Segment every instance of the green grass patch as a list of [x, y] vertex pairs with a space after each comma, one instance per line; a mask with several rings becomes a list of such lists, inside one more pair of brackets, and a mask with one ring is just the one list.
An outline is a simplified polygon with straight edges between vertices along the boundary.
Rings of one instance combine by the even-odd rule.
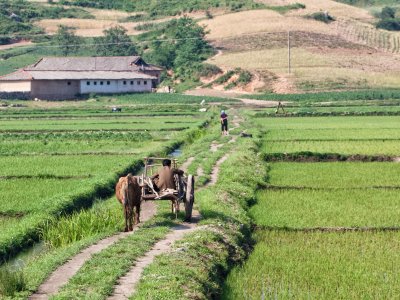
[[269, 227], [286, 228], [339, 227], [391, 227], [400, 225], [397, 211], [400, 204], [400, 200], [398, 196], [398, 190], [372, 189], [364, 189], [304, 190], [266, 190], [259, 193], [257, 204], [250, 209], [251, 214], [258, 225]]
[[18, 270], [13, 270], [10, 266], [6, 265], [1, 267], [0, 268], [0, 295], [12, 297], [18, 292], [24, 289], [25, 287], [25, 280], [22, 272]]
[[292, 141], [276, 142], [272, 141], [265, 144], [263, 148], [264, 152], [269, 154], [282, 153], [291, 153], [306, 152], [328, 154], [338, 154], [351, 155], [356, 154], [380, 156], [394, 156], [398, 155], [399, 144], [399, 140], [388, 140], [364, 141], [361, 140], [357, 141]]
[[306, 5], [297, 2], [292, 4], [280, 6], [268, 6], [266, 7], [267, 9], [275, 11], [281, 14], [284, 14], [288, 12], [293, 10], [304, 9], [306, 8]]
[[398, 138], [397, 132], [399, 128], [400, 124], [398, 116], [366, 116], [364, 117], [326, 117], [304, 118], [273, 118], [257, 119], [256, 123], [266, 131], [264, 144], [261, 150], [267, 153], [292, 153], [301, 152], [324, 153], [351, 155], [355, 154], [383, 156], [397, 156]]
[[364, 103], [357, 105], [356, 101], [351, 101], [351, 103], [346, 103], [342, 106], [320, 106], [313, 106], [285, 107], [286, 114], [276, 114], [276, 108], [271, 108], [259, 110], [253, 114], [256, 118], [267, 117], [303, 117], [310, 116], [308, 117], [337, 116], [355, 116], [360, 115], [360, 116], [399, 115], [400, 113], [400, 107], [395, 99], [392, 104], [388, 101], [385, 105], [375, 105], [372, 103], [369, 105]]
[[314, 93], [292, 94], [279, 94], [249, 95], [244, 96], [247, 98], [250, 98], [262, 100], [291, 101], [296, 102], [311, 102], [332, 101], [355, 100], [372, 100], [377, 99], [381, 100], [388, 99], [400, 99], [400, 90], [362, 90], [360, 91], [329, 92]]
[[315, 163], [290, 163], [285, 162], [281, 163], [275, 163], [269, 164], [270, 168], [268, 173], [269, 177], [268, 183], [274, 186], [291, 187], [324, 188], [361, 188], [384, 187], [400, 187], [398, 179], [400, 176], [400, 169], [397, 164], [382, 162], [373, 162], [369, 163], [361, 162], [337, 162]]
[[287, 299], [386, 299], [395, 298], [399, 293], [399, 276], [397, 266], [399, 259], [398, 253], [399, 249], [399, 232], [383, 232], [365, 233], [360, 232], [346, 233], [314, 233], [266, 231], [258, 231], [255, 235], [257, 245], [244, 266], [238, 267], [229, 275], [222, 299]]

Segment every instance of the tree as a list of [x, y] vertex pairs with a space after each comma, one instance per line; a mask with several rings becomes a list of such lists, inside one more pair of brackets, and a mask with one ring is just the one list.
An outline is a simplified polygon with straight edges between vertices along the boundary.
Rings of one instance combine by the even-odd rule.
[[56, 35], [54, 37], [55, 43], [60, 47], [61, 53], [65, 56], [66, 56], [71, 53], [76, 53], [79, 49], [82, 42], [81, 38], [75, 35], [74, 31], [70, 28], [66, 26], [62, 25], [59, 25], [58, 28]]
[[123, 27], [118, 25], [116, 26], [104, 31], [103, 30], [104, 36], [102, 37], [95, 38], [96, 50], [96, 55], [109, 56], [127, 56], [134, 55], [137, 53], [135, 48], [130, 38], [127, 34], [127, 30]]
[[191, 71], [193, 66], [206, 59], [211, 52], [212, 54], [212, 49], [204, 39], [205, 33], [204, 28], [199, 26], [195, 21], [187, 17], [183, 17], [169, 22], [166, 27], [159, 32], [159, 37], [162, 41], [155, 40], [151, 45], [151, 51], [145, 55], [149, 60], [170, 69]]
[[390, 7], [384, 7], [381, 12], [381, 16], [380, 14], [381, 19], [394, 19], [396, 14], [396, 10], [394, 8]]

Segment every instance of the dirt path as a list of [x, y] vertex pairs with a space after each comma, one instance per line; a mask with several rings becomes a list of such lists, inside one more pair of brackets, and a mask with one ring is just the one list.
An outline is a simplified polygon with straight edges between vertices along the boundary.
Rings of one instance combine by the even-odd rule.
[[[114, 288], [113, 294], [107, 299], [112, 300], [125, 300], [135, 293], [137, 284], [139, 282], [144, 269], [153, 262], [156, 256], [169, 252], [173, 243], [183, 238], [185, 234], [190, 233], [202, 227], [197, 224], [201, 217], [200, 213], [196, 210], [193, 210], [192, 223], [184, 223], [173, 227], [171, 232], [162, 240], [155, 244], [151, 250], [143, 257], [139, 259], [133, 267], [129, 270], [127, 274], [119, 279], [117, 284]], [[211, 174], [211, 180], [205, 185], [197, 191], [216, 184], [221, 164], [230, 156], [226, 154], [217, 161]], [[239, 122], [235, 125], [240, 126]]]
[[[70, 278], [74, 276], [83, 265], [87, 261], [95, 254], [110, 246], [116, 242], [124, 238], [133, 233], [141, 227], [137, 225], [132, 232], [122, 232], [104, 239], [93, 245], [85, 249], [54, 271], [48, 279], [40, 285], [36, 293], [32, 294], [28, 299], [49, 299], [50, 296], [56, 294], [62, 286], [63, 286], [68, 282]], [[141, 211], [142, 223], [152, 218], [156, 213], [156, 207], [154, 202], [144, 202], [142, 206], [142, 213]]]
[[0, 50], [5, 50], [17, 47], [25, 46], [29, 46], [33, 44], [31, 41], [25, 40], [23, 40], [21, 41], [9, 44], [4, 45], [0, 45]]
[[188, 167], [189, 167], [194, 160], [194, 157], [191, 157], [187, 159], [180, 167], [180, 169], [184, 171], [185, 172], [187, 172]]
[[[277, 101], [262, 100], [250, 99], [238, 98], [234, 98], [241, 101], [246, 105], [264, 107], [277, 107], [279, 102]], [[288, 104], [288, 102], [280, 102], [284, 105]]]
[[215, 185], [218, 179], [218, 176], [221, 164], [229, 157], [229, 154], [225, 154], [224, 156], [217, 161], [215, 166], [214, 167], [212, 171], [210, 180], [206, 186], [210, 186]]
[[[114, 288], [113, 294], [107, 299], [112, 300], [125, 300], [135, 293], [136, 289], [136, 286], [140, 279], [144, 269], [153, 262], [156, 256], [169, 252], [173, 243], [183, 238], [185, 234], [190, 233], [201, 227], [197, 224], [201, 217], [200, 213], [196, 210], [193, 210], [192, 222], [180, 224], [172, 228], [170, 233], [162, 240], [155, 244], [151, 250], [144, 256], [138, 260], [134, 266], [129, 270], [127, 274], [119, 279], [117, 284]], [[226, 154], [216, 162], [211, 175], [211, 180], [206, 185], [199, 189], [197, 191], [216, 184], [221, 164], [228, 158], [229, 154]]]
[[117, 284], [114, 289], [113, 295], [107, 298], [110, 300], [123, 300], [128, 298], [136, 292], [135, 288], [140, 279], [144, 269], [153, 262], [156, 256], [166, 253], [170, 250], [173, 243], [183, 238], [184, 235], [190, 233], [199, 228], [197, 224], [200, 219], [200, 215], [198, 211], [193, 211], [192, 223], [184, 223], [173, 227], [171, 232], [162, 240], [156, 243], [150, 251], [146, 253], [146, 255], [138, 260], [134, 266], [129, 270], [127, 274], [119, 279]]
[[210, 151], [212, 152], [214, 152], [219, 151], [217, 150], [225, 144], [218, 144], [217, 141], [213, 141], [210, 146]]

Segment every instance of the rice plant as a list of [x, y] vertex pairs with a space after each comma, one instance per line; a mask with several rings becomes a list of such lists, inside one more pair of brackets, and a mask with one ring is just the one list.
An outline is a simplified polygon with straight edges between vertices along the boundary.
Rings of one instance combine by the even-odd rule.
[[16, 293], [25, 289], [25, 282], [23, 272], [20, 270], [13, 270], [10, 265], [5, 265], [1, 267], [0, 268], [0, 295], [12, 297]]

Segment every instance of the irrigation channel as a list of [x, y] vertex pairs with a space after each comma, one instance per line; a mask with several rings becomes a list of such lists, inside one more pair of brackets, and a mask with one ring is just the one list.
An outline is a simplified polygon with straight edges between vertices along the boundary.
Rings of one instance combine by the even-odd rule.
[[[38, 241], [28, 248], [22, 251], [15, 256], [6, 261], [6, 264], [10, 266], [14, 270], [18, 271], [23, 269], [27, 263], [29, 261], [33, 259], [46, 251], [47, 249], [45, 242], [41, 241]], [[173, 158], [179, 158], [182, 154], [182, 150], [180, 146], [167, 155]], [[142, 169], [137, 173], [141, 173], [143, 169]], [[142, 219], [145, 221], [147, 218]], [[189, 164], [192, 161], [188, 161]]]

